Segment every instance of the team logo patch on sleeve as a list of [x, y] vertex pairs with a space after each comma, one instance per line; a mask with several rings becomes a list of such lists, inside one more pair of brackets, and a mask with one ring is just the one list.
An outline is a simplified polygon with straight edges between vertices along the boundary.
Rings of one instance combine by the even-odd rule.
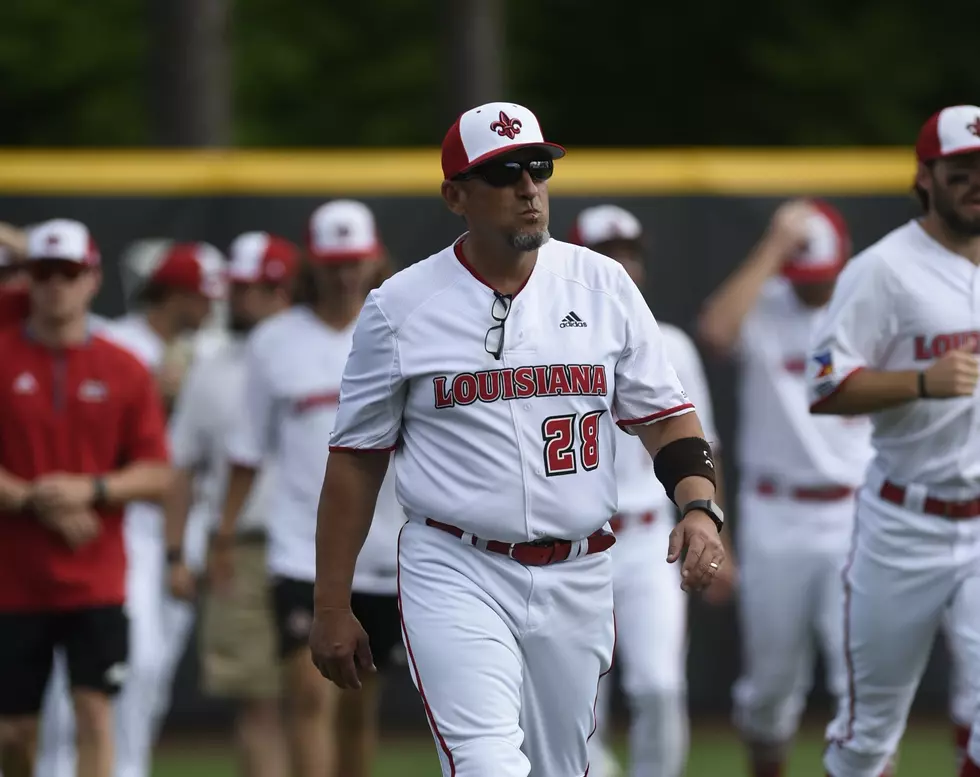
[[832, 357], [830, 351], [826, 351], [815, 355], [813, 358], [817, 365], [816, 378], [821, 378], [828, 377], [833, 375], [833, 370]]

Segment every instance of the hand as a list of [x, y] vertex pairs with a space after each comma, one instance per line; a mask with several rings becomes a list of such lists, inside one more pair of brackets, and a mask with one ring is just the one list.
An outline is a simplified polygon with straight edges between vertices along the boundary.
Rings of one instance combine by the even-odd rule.
[[[681, 573], [681, 589], [686, 592], [703, 590], [709, 585], [725, 560], [726, 553], [714, 520], [703, 510], [692, 510], [675, 526], [670, 535], [667, 563], [675, 563], [686, 550]], [[711, 563], [717, 564], [716, 568], [710, 567]]]
[[230, 590], [234, 576], [234, 559], [233, 555], [234, 541], [233, 536], [222, 534], [215, 534], [212, 538], [209, 547], [207, 563], [207, 576], [209, 587], [218, 595], [227, 594]]
[[169, 564], [168, 583], [169, 590], [173, 598], [185, 601], [194, 601], [196, 590], [196, 582], [193, 574], [187, 566], [182, 562]]
[[93, 476], [62, 473], [52, 473], [39, 478], [34, 482], [30, 497], [30, 503], [33, 509], [41, 515], [51, 516], [61, 513], [75, 513], [88, 508], [95, 497], [95, 484]]
[[727, 560], [720, 567], [713, 580], [703, 592], [703, 598], [705, 602], [713, 606], [720, 606], [729, 603], [733, 598], [738, 586], [738, 567], [732, 560]]
[[41, 523], [51, 530], [61, 535], [70, 548], [76, 550], [96, 538], [101, 533], [101, 523], [97, 515], [89, 509], [62, 511], [57, 513], [40, 516]]
[[947, 398], [972, 395], [980, 376], [977, 358], [972, 352], [972, 344], [962, 348], [947, 352], [925, 371], [925, 384], [926, 394], [931, 398]]
[[349, 608], [322, 608], [315, 613], [309, 639], [313, 662], [323, 676], [342, 689], [361, 689], [360, 673], [364, 671], [377, 672], [371, 652], [367, 633]]
[[780, 261], [776, 269], [781, 266], [783, 262], [797, 252], [805, 248], [809, 239], [808, 222], [814, 211], [812, 206], [806, 200], [792, 200], [781, 205], [774, 214], [769, 224], [765, 239], [773, 244], [778, 250], [772, 255]]

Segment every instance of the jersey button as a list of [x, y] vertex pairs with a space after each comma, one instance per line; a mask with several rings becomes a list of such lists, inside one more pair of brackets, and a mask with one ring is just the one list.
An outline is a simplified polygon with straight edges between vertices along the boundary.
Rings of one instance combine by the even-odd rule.
[[539, 476], [543, 475], [543, 471], [540, 467], [536, 467], [538, 468], [535, 468], [535, 473]]
[[531, 403], [525, 403], [524, 405], [524, 409], [527, 410], [531, 410], [532, 406]]

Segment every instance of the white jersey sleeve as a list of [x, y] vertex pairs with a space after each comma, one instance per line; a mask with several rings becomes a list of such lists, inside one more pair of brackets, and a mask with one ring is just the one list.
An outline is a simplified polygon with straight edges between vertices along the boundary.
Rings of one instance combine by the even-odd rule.
[[378, 304], [376, 292], [372, 292], [361, 311], [353, 335], [353, 343], [342, 377], [339, 407], [330, 442], [330, 451], [349, 449], [364, 450], [393, 450], [397, 444], [405, 404], [406, 386], [401, 369], [396, 335]]
[[246, 354], [244, 400], [241, 411], [232, 427], [227, 440], [227, 452], [231, 462], [258, 468], [273, 446], [276, 405], [275, 395], [265, 368], [267, 360], [261, 352], [261, 341], [252, 335], [247, 342]]
[[672, 416], [689, 412], [694, 409], [667, 355], [661, 330], [640, 291], [626, 273], [621, 271], [619, 299], [626, 316], [626, 345], [615, 366], [615, 390], [614, 405], [620, 427], [626, 431], [635, 434], [633, 427], [650, 423]]
[[811, 340], [811, 347], [806, 366], [807, 387], [811, 406], [832, 394], [854, 373], [866, 367], [876, 367], [882, 360], [896, 332], [896, 320], [893, 307], [890, 303], [891, 273], [884, 261], [874, 254], [865, 254], [849, 263], [840, 275], [825, 315], [816, 323]]
[[207, 388], [203, 379], [201, 363], [197, 362], [192, 365], [179, 393], [170, 423], [171, 451], [174, 466], [183, 469], [192, 469], [203, 465], [207, 457], [208, 448], [207, 433], [208, 424], [206, 416], [209, 408], [206, 398], [201, 395]]

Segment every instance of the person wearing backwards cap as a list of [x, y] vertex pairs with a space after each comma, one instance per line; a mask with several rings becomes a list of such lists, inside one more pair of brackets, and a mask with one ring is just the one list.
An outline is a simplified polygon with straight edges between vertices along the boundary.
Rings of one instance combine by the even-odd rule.
[[[842, 273], [827, 312], [816, 328], [807, 362], [811, 413], [843, 416], [871, 414], [874, 454], [858, 499], [855, 540], [845, 570], [844, 619], [848, 676], [844, 703], [829, 728], [824, 763], [831, 777], [874, 777], [897, 745], [938, 629], [946, 616], [955, 626], [963, 675], [975, 688], [980, 681], [980, 431], [977, 427], [980, 269], [980, 106], [958, 105], [941, 110], [924, 123], [916, 145], [917, 166], [914, 185], [925, 213], [890, 233], [856, 257]], [[976, 719], [961, 774], [968, 777], [980, 776], [980, 721]]]
[[[617, 514], [609, 521], [618, 541], [612, 549], [614, 600], [617, 617], [617, 655], [630, 710], [630, 773], [639, 777], [680, 777], [684, 770], [690, 731], [686, 710], [687, 600], [679, 585], [679, 570], [657, 559], [675, 523], [674, 507], [655, 475], [653, 464], [641, 441], [623, 432], [617, 438], [616, 465], [619, 498]], [[644, 234], [638, 218], [625, 209], [611, 204], [585, 208], [576, 218], [568, 242], [588, 247], [621, 263], [638, 287], [644, 283]], [[692, 340], [680, 328], [659, 322], [667, 354], [698, 411], [707, 438], [717, 453], [711, 398], [700, 357]], [[590, 741], [590, 776], [612, 777], [620, 771], [605, 741], [612, 678], [602, 680], [596, 709], [597, 729]], [[731, 590], [733, 564], [728, 562], [706, 594], [717, 598]]]
[[[229, 248], [230, 314], [230, 339], [212, 356], [192, 364], [177, 400], [170, 428], [176, 482], [166, 505], [167, 551], [171, 594], [178, 599], [193, 600], [195, 585], [194, 573], [203, 563], [192, 547], [183, 547], [189, 515], [204, 512], [204, 525], [215, 526], [220, 515], [229, 466], [225, 448], [226, 438], [242, 411], [245, 394], [245, 344], [248, 333], [257, 325], [288, 308], [298, 265], [298, 248], [286, 240], [264, 232], [248, 232], [236, 238]], [[201, 663], [203, 688], [208, 695], [234, 699], [239, 703], [236, 725], [236, 737], [245, 773], [257, 777], [279, 777], [288, 773], [279, 710], [280, 669], [275, 646], [275, 631], [266, 566], [266, 528], [272, 517], [268, 503], [274, 491], [273, 465], [263, 467], [237, 525], [231, 552], [236, 572], [233, 585], [226, 593], [204, 590], [201, 614]], [[193, 495], [199, 491], [204, 497], [192, 507]], [[190, 518], [191, 525], [203, 522]]]
[[157, 390], [147, 369], [125, 349], [90, 331], [89, 306], [101, 282], [99, 254], [86, 227], [77, 221], [52, 220], [30, 229], [26, 266], [31, 281], [29, 318], [0, 330], [0, 516], [0, 761], [6, 777], [31, 777], [40, 711], [56, 648], [65, 653], [71, 699], [77, 721], [77, 767], [70, 772], [81, 777], [109, 777], [113, 774], [114, 743], [111, 700], [126, 680], [130, 651], [126, 599], [127, 558], [123, 538], [123, 506], [138, 500], [162, 500], [170, 483], [164, 415]]
[[358, 321], [344, 375], [318, 513], [313, 658], [322, 673], [341, 688], [360, 688], [373, 672], [373, 648], [350, 595], [363, 540], [372, 526], [372, 509], [394, 454], [397, 494], [409, 517], [399, 537], [398, 577], [403, 636], [414, 681], [422, 697], [445, 777], [564, 777], [586, 774], [598, 680], [611, 666], [614, 632], [610, 519], [618, 506], [614, 455], [617, 424], [636, 432], [655, 461], [656, 472], [684, 515], [661, 552], [673, 563], [687, 547], [680, 586], [693, 591], [708, 586], [726, 558], [719, 534], [724, 517], [714, 502], [714, 465], [700, 423], [666, 355], [663, 337], [639, 290], [619, 263], [587, 249], [550, 239], [548, 182], [564, 149], [545, 140], [535, 115], [523, 106], [498, 101], [468, 110], [450, 127], [442, 146], [442, 195], [450, 211], [464, 220], [468, 231], [442, 251], [397, 273], [369, 296]]
[[811, 416], [805, 376], [812, 332], [824, 314], [838, 275], [851, 255], [850, 237], [841, 213], [824, 201], [789, 201], [777, 209], [764, 236], [746, 260], [705, 303], [699, 322], [699, 337], [712, 352], [734, 357], [740, 365], [737, 452], [740, 469], [738, 542], [740, 563], [739, 596], [743, 670], [733, 690], [735, 723], [747, 747], [752, 777], [780, 777], [811, 686], [816, 649], [823, 652], [827, 688], [838, 701], [844, 697], [846, 682], [840, 569], [848, 552], [853, 526], [855, 493], [871, 455], [868, 420]]
[[[384, 260], [373, 213], [361, 202], [336, 199], [317, 208], [308, 220], [306, 288], [299, 288], [299, 304], [261, 324], [249, 337], [245, 358], [245, 400], [226, 444], [231, 465], [220, 524], [211, 543], [210, 578], [215, 597], [231, 595], [238, 573], [230, 556], [238, 522], [246, 520], [245, 502], [262, 468], [272, 461], [278, 481], [269, 503], [267, 570], [273, 579], [272, 594], [278, 637], [278, 654], [284, 666], [284, 694], [290, 718], [294, 775], [316, 777], [331, 773], [360, 777], [370, 776], [379, 686], [376, 678], [365, 684], [364, 693], [339, 696], [311, 664], [308, 641], [314, 606], [316, 507], [330, 439], [336, 420], [344, 365], [350, 352], [354, 326], [369, 290], [375, 285]], [[405, 517], [395, 497], [393, 479], [387, 480], [373, 510], [375, 521], [356, 566], [353, 606], [368, 631], [379, 670], [402, 658], [396, 575], [396, 542]]]

